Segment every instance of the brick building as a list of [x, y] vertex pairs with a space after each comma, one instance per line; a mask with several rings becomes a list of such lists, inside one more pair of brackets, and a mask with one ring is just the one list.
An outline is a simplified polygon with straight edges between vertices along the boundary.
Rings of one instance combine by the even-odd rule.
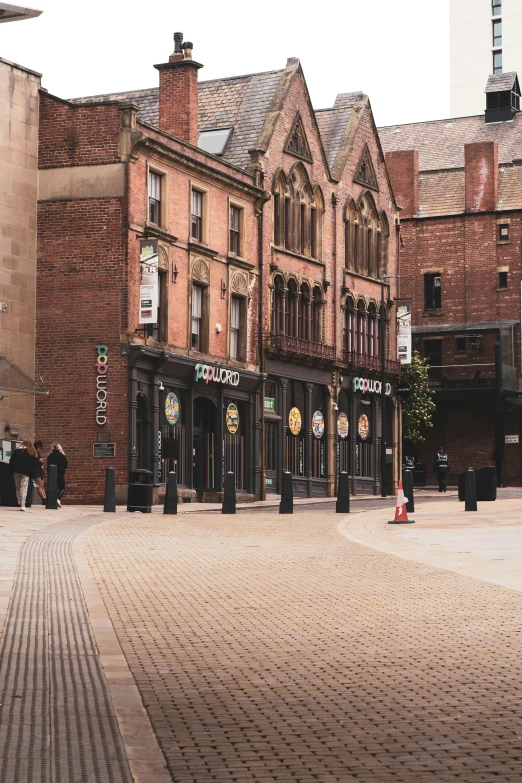
[[450, 479], [455, 484], [458, 474], [470, 466], [496, 465], [498, 481], [504, 485], [521, 485], [520, 417], [521, 407], [520, 343], [522, 218], [522, 171], [520, 151], [522, 143], [522, 116], [518, 113], [520, 92], [516, 73], [490, 77], [486, 88], [485, 115], [383, 128], [379, 129], [394, 190], [401, 208], [401, 293], [411, 297], [414, 346], [429, 360], [431, 381], [437, 407], [433, 429], [427, 430], [427, 440], [418, 451], [418, 461], [426, 465], [430, 476], [435, 451], [442, 443], [448, 453], [452, 469]]
[[[175, 470], [183, 493], [210, 499], [221, 490], [224, 470], [234, 470], [239, 491], [256, 497], [279, 488], [281, 470], [291, 469], [298, 495], [333, 494], [337, 469], [351, 471], [354, 491], [381, 491], [380, 453], [386, 453], [390, 484], [397, 475], [398, 433], [394, 385], [398, 372], [393, 308], [397, 255], [397, 211], [368, 98], [360, 92], [338, 96], [334, 108], [313, 112], [300, 62], [292, 57], [281, 71], [197, 83], [200, 64], [192, 59], [192, 46], [176, 33], [174, 53], [159, 66], [159, 88], [66, 101], [41, 93], [37, 332], [39, 369], [51, 394], [36, 414], [40, 438], [59, 438], [70, 458], [69, 498], [82, 501], [100, 500], [104, 467], [115, 465], [119, 498], [124, 499], [130, 470], [151, 469], [159, 497], [168, 471]], [[383, 399], [388, 412], [385, 450], [380, 448]]]

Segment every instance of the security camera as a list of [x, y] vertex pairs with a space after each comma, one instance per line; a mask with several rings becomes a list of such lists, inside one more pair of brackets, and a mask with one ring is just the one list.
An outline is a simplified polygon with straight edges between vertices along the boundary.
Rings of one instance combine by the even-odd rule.
[[162, 391], [164, 390], [164, 386], [160, 380], [159, 385], [159, 390]]
[[338, 410], [338, 406], [335, 402], [333, 405], [333, 410], [336, 411]]

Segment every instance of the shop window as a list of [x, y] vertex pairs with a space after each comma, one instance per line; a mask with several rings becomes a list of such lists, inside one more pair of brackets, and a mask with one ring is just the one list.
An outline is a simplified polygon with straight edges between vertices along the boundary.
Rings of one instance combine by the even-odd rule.
[[241, 237], [243, 210], [235, 205], [231, 205], [230, 208], [229, 218], [230, 222], [229, 229], [229, 249], [231, 253], [238, 256], [242, 256]]
[[355, 475], [361, 477], [372, 477], [373, 452], [374, 428], [374, 413], [372, 401], [363, 395], [357, 396], [355, 428], [356, 426]]
[[509, 242], [509, 224], [498, 224], [498, 242]]
[[507, 289], [508, 287], [508, 272], [506, 271], [502, 271], [498, 272], [498, 288], [501, 289]]
[[186, 395], [185, 390], [170, 386], [164, 381], [165, 389], [160, 392], [160, 422], [161, 442], [160, 465], [160, 482], [165, 483], [170, 472], [176, 472], [178, 485], [185, 486], [187, 482], [187, 450], [188, 446], [186, 435]]
[[243, 403], [233, 399], [224, 399], [224, 412], [225, 418], [223, 430], [224, 434], [224, 467], [225, 473], [232, 471], [235, 477], [236, 490], [243, 491], [247, 489], [246, 482], [246, 457], [245, 434], [247, 430], [246, 413], [246, 407]]
[[159, 226], [162, 224], [162, 184], [163, 176], [153, 171], [149, 171], [149, 208], [148, 219], [150, 223]]
[[246, 334], [247, 330], [246, 319], [246, 298], [233, 295], [231, 299], [230, 324], [230, 358], [239, 361], [245, 361], [246, 355]]
[[203, 208], [204, 194], [198, 190], [192, 189], [191, 194], [191, 238], [202, 243], [203, 239]]
[[424, 274], [424, 309], [426, 310], [441, 309], [441, 277], [439, 273]]
[[201, 352], [206, 352], [208, 349], [208, 287], [197, 284], [193, 284], [192, 289], [191, 314], [191, 349]]
[[[285, 470], [289, 471], [296, 476], [306, 476], [306, 457], [305, 442], [307, 425], [304, 419], [305, 413], [305, 398], [303, 384], [297, 381], [289, 381], [287, 389], [287, 408], [285, 412], [286, 419], [284, 423], [287, 429], [286, 438], [286, 459]], [[292, 419], [294, 431], [293, 433], [289, 424], [289, 416], [291, 409], [295, 409]], [[296, 421], [300, 421], [300, 430], [296, 425]]]

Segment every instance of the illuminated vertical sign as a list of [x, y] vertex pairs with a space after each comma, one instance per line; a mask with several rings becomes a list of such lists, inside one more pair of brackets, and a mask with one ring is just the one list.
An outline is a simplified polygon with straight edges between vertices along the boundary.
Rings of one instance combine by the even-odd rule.
[[397, 341], [397, 345], [398, 361], [402, 364], [411, 364], [412, 345], [411, 324], [411, 303], [407, 302], [397, 304], [397, 322], [398, 326]]
[[148, 240], [140, 240], [140, 292], [139, 315], [139, 324], [157, 323], [158, 317], [158, 240], [146, 239]]
[[95, 346], [97, 353], [97, 360], [96, 367], [97, 371], [96, 382], [96, 423], [101, 426], [107, 422], [107, 384], [108, 362], [108, 347], [104, 345]]

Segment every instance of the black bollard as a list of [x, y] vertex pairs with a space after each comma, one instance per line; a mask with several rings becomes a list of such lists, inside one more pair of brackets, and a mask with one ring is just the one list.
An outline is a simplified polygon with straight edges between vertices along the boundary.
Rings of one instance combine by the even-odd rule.
[[57, 465], [49, 465], [48, 470], [47, 496], [46, 503], [46, 509], [50, 509], [53, 510], [58, 508], [57, 497]]
[[104, 508], [104, 512], [116, 512], [115, 487], [115, 469], [109, 466], [106, 470], [105, 487]]
[[477, 511], [477, 503], [476, 482], [475, 471], [470, 468], [465, 472], [465, 511]]
[[336, 507], [336, 513], [350, 513], [349, 481], [348, 473], [344, 471], [339, 474]]
[[279, 510], [279, 514], [293, 514], [293, 495], [292, 474], [285, 470], [282, 475], [282, 489]]
[[403, 473], [403, 488], [404, 494], [407, 499], [406, 508], [407, 513], [413, 513], [415, 509], [414, 508], [414, 495], [413, 478], [413, 474], [411, 470], [405, 470]]
[[236, 498], [235, 475], [232, 471], [228, 471], [225, 477], [224, 486], [224, 491], [222, 509], [222, 514], [236, 514]]
[[163, 514], [177, 514], [178, 497], [177, 488], [177, 475], [173, 470], [168, 474]]

